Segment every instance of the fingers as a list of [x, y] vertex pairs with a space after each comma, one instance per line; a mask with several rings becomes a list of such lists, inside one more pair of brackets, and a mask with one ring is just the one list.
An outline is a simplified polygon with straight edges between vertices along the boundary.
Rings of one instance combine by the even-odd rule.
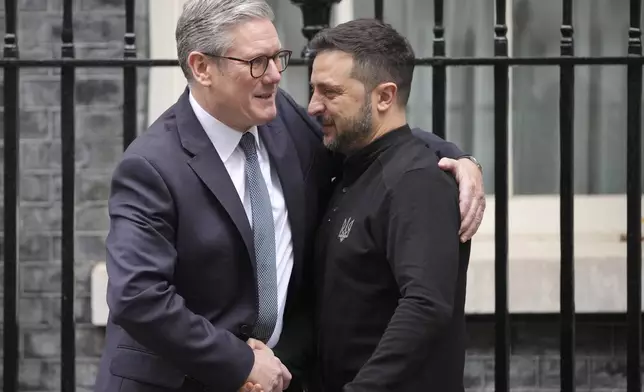
[[[468, 215], [472, 213], [474, 189], [474, 183], [467, 184], [462, 181], [459, 185], [459, 206], [461, 222], [461, 227], [459, 233], [460, 236], [468, 228]], [[469, 221], [471, 221], [470, 217]]]
[[289, 387], [290, 383], [292, 377], [286, 366], [283, 365], [279, 359], [279, 358], [275, 357], [276, 362], [280, 368], [281, 374], [279, 378], [280, 383], [279, 388], [278, 390], [282, 391], [287, 389]]
[[467, 181], [470, 179], [463, 180], [464, 174], [467, 174], [461, 166], [459, 161], [449, 158], [442, 158], [438, 164], [441, 169], [448, 172], [453, 175], [457, 182], [459, 189], [459, 201], [461, 224], [461, 230], [459, 236], [464, 231], [463, 226], [463, 221], [466, 217], [468, 211], [472, 202], [472, 196], [474, 188], [474, 185], [472, 181]]
[[471, 239], [478, 230], [482, 222], [484, 214], [485, 206], [485, 197], [478, 197], [474, 199], [473, 205], [469, 214], [468, 215], [468, 219], [471, 215], [472, 219], [469, 223], [465, 231], [461, 236], [461, 241], [466, 242]]
[[461, 223], [461, 227], [459, 231], [460, 241], [464, 243], [468, 241], [473, 235], [478, 227], [474, 228], [475, 219], [477, 214], [478, 204], [477, 199], [473, 199], [471, 206], [464, 207], [466, 203], [461, 203], [461, 217], [465, 211], [466, 215], [462, 219]]
[[240, 392], [263, 392], [263, 390], [260, 384], [254, 384], [251, 382], [247, 382], [241, 389], [240, 387]]
[[247, 339], [247, 343], [253, 350], [266, 351], [272, 355], [274, 355], [273, 352], [266, 344], [259, 340], [252, 338]]
[[287, 388], [285, 387], [284, 386], [283, 379], [281, 376], [277, 378], [277, 382], [273, 390], [274, 391], [282, 391]]
[[284, 390], [288, 388], [292, 379], [292, 375], [285, 365], [283, 365], [280, 360], [280, 364], [282, 372], [283, 388]]
[[455, 176], [456, 174], [458, 161], [450, 158], [442, 158], [438, 163], [439, 167], [443, 170], [448, 171], [453, 175]]
[[461, 236], [468, 231], [473, 220], [477, 201], [475, 197], [475, 187], [474, 182], [468, 180], [460, 182], [459, 186], [459, 204], [461, 223], [459, 234]]
[[439, 161], [439, 167], [453, 174], [457, 182], [459, 191], [459, 206], [461, 222], [459, 233], [461, 242], [466, 242], [470, 240], [477, 231], [482, 221], [485, 208], [485, 196], [483, 186], [482, 175], [479, 168], [475, 164], [470, 161], [465, 159], [458, 161], [452, 159], [444, 158]]
[[249, 338], [247, 341], [247, 344], [253, 349], [259, 350], [269, 348], [261, 341], [253, 338]]

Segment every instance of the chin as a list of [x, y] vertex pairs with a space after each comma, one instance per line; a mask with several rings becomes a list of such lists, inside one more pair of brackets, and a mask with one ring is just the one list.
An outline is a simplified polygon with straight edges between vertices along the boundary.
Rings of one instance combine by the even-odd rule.
[[332, 151], [336, 151], [337, 147], [336, 143], [336, 139], [330, 136], [326, 136], [326, 134], [323, 138], [323, 143], [326, 148]]
[[277, 115], [277, 111], [275, 106], [271, 107], [273, 108], [264, 108], [266, 109], [256, 111], [254, 116], [258, 121], [259, 124], [263, 124], [272, 121]]

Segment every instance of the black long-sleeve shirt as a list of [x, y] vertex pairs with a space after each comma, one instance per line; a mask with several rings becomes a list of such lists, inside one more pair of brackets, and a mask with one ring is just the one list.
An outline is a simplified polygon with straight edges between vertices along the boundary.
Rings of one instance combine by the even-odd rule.
[[469, 243], [461, 245], [458, 235], [460, 220], [457, 186], [453, 178], [437, 166], [437, 158], [427, 145], [412, 134], [407, 125], [386, 134], [346, 159], [342, 175], [319, 231], [316, 247], [316, 264], [319, 268], [318, 307], [318, 361], [323, 390], [327, 392], [350, 391], [429, 391], [450, 392], [463, 390], [464, 336], [464, 313], [466, 274], [469, 257]]

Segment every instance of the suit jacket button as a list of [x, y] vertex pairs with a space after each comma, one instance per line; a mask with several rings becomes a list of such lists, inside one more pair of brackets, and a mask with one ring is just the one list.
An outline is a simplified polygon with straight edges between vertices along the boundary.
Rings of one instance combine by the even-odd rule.
[[241, 335], [240, 338], [244, 340], [248, 340], [249, 339], [252, 332], [252, 330], [250, 326], [246, 324], [242, 324], [239, 329], [240, 335]]

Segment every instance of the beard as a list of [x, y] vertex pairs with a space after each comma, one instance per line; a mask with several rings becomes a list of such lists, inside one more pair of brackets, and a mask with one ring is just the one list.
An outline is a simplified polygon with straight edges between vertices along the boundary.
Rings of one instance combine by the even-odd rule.
[[340, 127], [336, 125], [336, 130], [335, 137], [329, 141], [325, 141], [325, 146], [332, 151], [347, 155], [363, 146], [364, 142], [371, 136], [373, 129], [373, 125], [371, 107], [371, 103], [369, 99], [365, 99], [365, 102], [356, 116], [348, 120]]

